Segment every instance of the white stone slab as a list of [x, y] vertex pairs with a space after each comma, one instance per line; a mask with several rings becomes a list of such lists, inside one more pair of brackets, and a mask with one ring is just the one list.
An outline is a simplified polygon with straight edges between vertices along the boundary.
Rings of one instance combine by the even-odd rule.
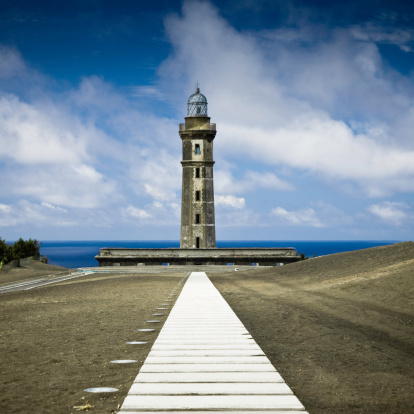
[[134, 382], [151, 382], [155, 383], [170, 382], [180, 382], [184, 383], [199, 382], [241, 382], [239, 383], [248, 382], [284, 382], [279, 373], [275, 372], [225, 372], [207, 373], [209, 372], [201, 373], [148, 373], [140, 372]]
[[185, 383], [163, 383], [159, 384], [145, 383], [135, 383], [131, 388], [129, 394], [136, 395], [154, 394], [161, 395], [183, 395], [187, 394], [206, 395], [210, 394], [219, 395], [224, 395], [228, 394], [238, 395], [249, 394], [247, 395], [264, 394], [270, 394], [274, 395], [283, 394], [288, 395], [293, 394], [290, 388], [284, 383]]
[[157, 350], [151, 350], [148, 356], [245, 356], [266, 355], [260, 350], [251, 350], [237, 349], [233, 350], [229, 349], [221, 350], [207, 350], [173, 350], [169, 351]]
[[244, 336], [238, 337], [227, 339], [225, 338], [213, 340], [207, 340], [205, 339], [201, 340], [193, 338], [189, 338], [181, 340], [176, 338], [174, 339], [161, 339], [158, 337], [156, 341], [157, 344], [169, 344], [174, 345], [178, 344], [189, 345], [194, 345], [204, 344], [208, 345], [219, 344], [229, 344], [234, 343], [234, 345], [256, 343], [251, 338]]
[[128, 395], [120, 409], [125, 410], [131, 409], [172, 410], [183, 409], [187, 410], [198, 409], [204, 410], [253, 409], [260, 409], [264, 410], [273, 409], [303, 409], [304, 407], [294, 395], [238, 395], [237, 397], [228, 395], [190, 396], [184, 395], [176, 396], [144, 395], [134, 396], [136, 395]]
[[225, 312], [218, 314], [211, 314], [207, 309], [203, 311], [204, 315], [195, 315], [190, 313], [190, 311], [180, 314], [175, 313], [173, 308], [170, 313], [172, 316], [170, 323], [178, 323], [183, 321], [187, 321], [189, 323], [195, 324], [198, 322], [202, 323], [211, 324], [217, 322], [221, 322], [229, 324], [238, 324], [244, 326], [241, 322], [237, 317], [233, 317], [229, 314], [230, 310], [226, 310]]
[[[188, 299], [182, 296], [176, 303], [172, 311], [173, 316], [182, 316], [186, 318], [194, 318], [198, 317], [201, 319], [207, 320], [208, 318], [206, 312], [213, 318], [218, 318], [222, 317], [229, 318], [236, 321], [240, 321], [236, 314], [229, 313], [230, 308], [224, 308], [213, 311], [208, 306], [198, 307], [196, 312], [194, 309], [197, 305], [194, 305], [184, 308], [180, 306], [181, 302]], [[217, 309], [219, 307], [215, 304]]]
[[[170, 314], [172, 318], [168, 323], [174, 324], [178, 324], [184, 321], [194, 325], [201, 323], [208, 325], [211, 325], [215, 323], [221, 323], [229, 325], [242, 325], [240, 320], [228, 317], [228, 311], [225, 313], [217, 315], [209, 315], [212, 317], [197, 315], [181, 315], [183, 316], [176, 315], [172, 310], [172, 315]], [[208, 313], [208, 309], [204, 312]]]
[[184, 315], [181, 317], [176, 317], [173, 312], [171, 319], [168, 319], [168, 325], [177, 325], [181, 324], [192, 325], [197, 325], [201, 324], [206, 325], [213, 325], [219, 323], [225, 325], [244, 326], [240, 321], [233, 318], [229, 318], [223, 315], [216, 316], [212, 315], [205, 315], [204, 317], [200, 315]]
[[173, 314], [171, 320], [170, 318], [166, 324], [167, 326], [172, 325], [174, 326], [182, 324], [190, 325], [195, 326], [202, 325], [209, 326], [218, 324], [222, 325], [240, 327], [244, 327], [240, 321], [231, 319], [225, 316], [224, 314], [217, 317], [210, 317], [204, 316], [206, 317], [196, 316], [193, 317], [189, 316], [177, 317]]
[[216, 328], [202, 329], [182, 329], [176, 328], [178, 329], [166, 329], [163, 333], [163, 337], [167, 335], [176, 336], [180, 334], [185, 337], [186, 336], [204, 336], [213, 335], [217, 336], [226, 335], [226, 336], [233, 335], [237, 336], [238, 335], [248, 334], [248, 331], [244, 330], [226, 329]]
[[217, 334], [200, 334], [196, 336], [195, 335], [174, 333], [165, 334], [161, 331], [158, 337], [159, 339], [168, 340], [176, 340], [182, 338], [183, 341], [188, 340], [221, 340], [226, 339], [224, 340], [235, 339], [242, 339], [244, 338], [249, 339], [253, 338], [249, 335], [238, 335], [225, 333], [225, 332]]
[[225, 329], [239, 331], [247, 331], [245, 327], [234, 324], [230, 324], [220, 323], [220, 321], [216, 321], [218, 322], [211, 324], [197, 323], [189, 323], [183, 322], [185, 323], [169, 324], [164, 324], [165, 329], [169, 331], [170, 330], [193, 330], [191, 331], [198, 330], [203, 330], [208, 329], [212, 330], [216, 329], [225, 330]]
[[197, 344], [199, 345], [193, 344], [188, 345], [182, 344], [163, 344], [155, 342], [151, 350], [200, 350], [204, 349], [214, 350], [220, 349], [221, 350], [229, 349], [238, 350], [244, 349], [245, 350], [252, 350], [256, 351], [257, 350], [261, 351], [261, 349], [258, 345], [254, 343], [238, 344], [231, 343], [223, 344], [215, 344], [217, 345], [209, 344]]
[[269, 359], [265, 356], [216, 356], [204, 357], [206, 356], [198, 357], [170, 357], [172, 356], [164, 357], [156, 357], [148, 356], [146, 360], [145, 359], [145, 364], [163, 364], [168, 363], [173, 364], [177, 363], [178, 364], [194, 364], [207, 364], [212, 363], [216, 364], [221, 363], [230, 363], [263, 364], [270, 364]]
[[273, 372], [277, 370], [270, 364], [228, 364], [224, 363], [218, 364], [172, 364], [168, 363], [162, 364], [145, 364], [141, 367], [140, 373], [152, 372], [156, 373], [157, 372], [197, 372]]
[[[267, 411], [256, 410], [252, 411], [246, 410], [237, 411], [233, 410], [226, 410], [225, 413], [228, 414], [287, 414], [310, 414], [306, 411], [291, 410], [285, 411], [287, 410], [282, 410], [276, 409], [278, 410], [265, 410]], [[166, 411], [134, 411], [129, 410], [127, 411], [119, 411], [118, 414], [166, 414]], [[191, 410], [191, 414], [212, 414], [212, 411], [199, 411]], [[189, 414], [189, 411], [178, 410], [174, 410], [174, 414]]]
[[238, 333], [242, 331], [243, 332], [249, 332], [243, 327], [238, 327], [240, 326], [222, 324], [216, 323], [218, 324], [205, 325], [201, 324], [193, 325], [184, 324], [164, 325], [165, 331], [190, 331], [192, 332], [202, 330], [218, 330], [222, 331], [225, 330], [234, 331]]

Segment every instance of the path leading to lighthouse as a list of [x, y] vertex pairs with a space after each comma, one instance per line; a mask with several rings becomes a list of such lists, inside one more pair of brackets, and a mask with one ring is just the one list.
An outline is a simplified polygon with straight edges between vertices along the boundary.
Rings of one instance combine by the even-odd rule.
[[192, 411], [194, 413], [213, 411], [240, 412], [271, 412], [297, 414], [305, 414], [305, 409], [221, 295], [208, 278], [204, 272], [192, 272], [132, 386], [120, 410], [119, 414]]

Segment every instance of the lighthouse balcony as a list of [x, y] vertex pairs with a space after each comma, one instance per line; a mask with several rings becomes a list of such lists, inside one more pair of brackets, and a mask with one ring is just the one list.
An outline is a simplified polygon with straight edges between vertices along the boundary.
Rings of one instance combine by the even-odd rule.
[[205, 122], [201, 123], [199, 122], [185, 122], [187, 123], [183, 123], [179, 124], [179, 131], [201, 130], [216, 131], [216, 125], [215, 123]]

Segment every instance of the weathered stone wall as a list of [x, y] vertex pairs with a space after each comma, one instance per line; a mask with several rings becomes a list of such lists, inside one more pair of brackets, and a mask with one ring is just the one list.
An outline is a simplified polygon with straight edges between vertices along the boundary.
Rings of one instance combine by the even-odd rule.
[[181, 216], [181, 233], [180, 244], [181, 248], [212, 248], [216, 247], [215, 230], [214, 201], [213, 168], [213, 142], [216, 132], [215, 125], [210, 123], [210, 118], [206, 116], [185, 118], [185, 124], [181, 124], [179, 132], [183, 147], [183, 158], [182, 162], [183, 170]]
[[278, 263], [289, 263], [301, 260], [296, 251], [292, 248], [216, 248], [209, 249], [205, 248], [196, 249], [184, 248], [150, 249], [105, 248], [100, 250], [99, 254], [94, 258], [99, 262], [99, 266], [126, 266], [149, 265], [161, 265], [165, 263], [172, 265], [226, 265], [229, 263], [236, 265], [250, 265], [254, 263], [263, 266], [274, 266]]

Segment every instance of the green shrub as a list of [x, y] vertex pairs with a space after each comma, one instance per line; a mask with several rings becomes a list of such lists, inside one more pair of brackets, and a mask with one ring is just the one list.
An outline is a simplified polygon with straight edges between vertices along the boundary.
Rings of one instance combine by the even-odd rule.
[[33, 257], [34, 259], [39, 260], [40, 258], [40, 250], [41, 244], [35, 238], [34, 240], [30, 239], [26, 241], [21, 238], [12, 245], [8, 244], [4, 240], [0, 238], [0, 262], [4, 265], [15, 259], [20, 259], [29, 257]]
[[13, 247], [5, 242], [6, 241], [0, 238], [0, 260], [3, 264], [4, 265], [11, 261], [13, 258]]
[[21, 238], [13, 244], [13, 258], [18, 259], [32, 257], [38, 261], [40, 257], [40, 250], [41, 244], [35, 238], [34, 240], [30, 239], [26, 241]]

